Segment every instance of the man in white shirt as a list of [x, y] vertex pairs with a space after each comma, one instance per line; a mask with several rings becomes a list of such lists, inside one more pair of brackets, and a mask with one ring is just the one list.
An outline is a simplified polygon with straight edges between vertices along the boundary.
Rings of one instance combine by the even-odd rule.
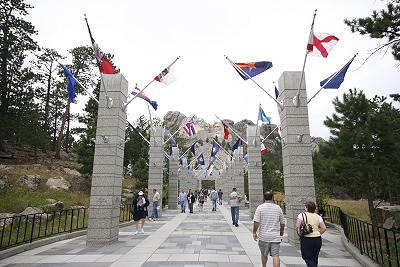
[[241, 196], [237, 191], [237, 190], [234, 186], [229, 196], [229, 203], [231, 208], [231, 212], [232, 222], [236, 227], [240, 226], [238, 225], [239, 217], [239, 207]]
[[279, 206], [274, 203], [273, 196], [273, 192], [265, 192], [264, 195], [264, 203], [258, 206], [254, 214], [253, 235], [254, 240], [259, 242], [258, 243], [261, 253], [262, 266], [266, 267], [267, 262], [268, 258], [268, 253], [273, 259], [273, 267], [280, 267], [279, 251], [281, 239], [281, 236], [283, 236], [285, 223], [285, 219], [282, 210]]
[[185, 193], [183, 189], [182, 191], [179, 195], [179, 200], [181, 208], [181, 213], [185, 213], [186, 205], [187, 196], [186, 191]]
[[155, 187], [153, 190], [154, 195], [153, 196], [153, 206], [151, 218], [149, 218], [150, 221], [155, 220], [159, 217], [158, 215], [158, 211], [160, 207], [160, 200], [161, 198], [159, 193]]

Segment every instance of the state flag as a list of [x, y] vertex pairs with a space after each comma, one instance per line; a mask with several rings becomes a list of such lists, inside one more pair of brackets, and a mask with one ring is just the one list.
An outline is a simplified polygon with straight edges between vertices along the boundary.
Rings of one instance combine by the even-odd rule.
[[251, 77], [253, 77], [259, 74], [260, 74], [273, 66], [271, 62], [265, 61], [261, 61], [259, 62], [255, 62], [239, 63], [235, 63], [234, 67], [239, 74], [244, 80], [248, 80]]

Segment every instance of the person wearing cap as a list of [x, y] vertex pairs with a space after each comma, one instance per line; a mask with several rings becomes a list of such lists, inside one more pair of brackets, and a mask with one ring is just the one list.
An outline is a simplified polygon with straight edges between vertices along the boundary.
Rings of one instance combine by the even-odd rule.
[[133, 211], [133, 220], [135, 221], [136, 229], [135, 235], [138, 234], [144, 234], [143, 226], [144, 226], [147, 215], [148, 217], [148, 212], [147, 208], [150, 204], [148, 199], [144, 195], [143, 191], [139, 191], [137, 196], [133, 199], [132, 205]]

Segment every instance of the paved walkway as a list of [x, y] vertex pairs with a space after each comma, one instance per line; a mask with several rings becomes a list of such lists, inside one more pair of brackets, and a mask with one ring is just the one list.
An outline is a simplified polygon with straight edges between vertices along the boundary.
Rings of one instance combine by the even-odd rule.
[[[240, 212], [240, 222], [238, 227], [232, 226], [229, 206], [219, 205], [216, 212], [211, 211], [210, 203], [205, 203], [203, 212], [199, 212], [196, 207], [194, 214], [185, 213], [175, 210], [165, 210], [159, 221], [147, 221], [144, 227], [145, 234], [134, 235], [135, 227], [131, 225], [120, 227], [119, 241], [112, 245], [100, 247], [86, 247], [86, 235], [38, 247], [4, 259], [0, 261], [0, 266], [45, 267], [63, 266], [68, 267], [76, 266], [83, 267], [123, 266], [144, 267], [242, 267], [261, 266], [260, 252], [257, 244], [252, 238], [252, 221], [249, 215], [248, 209], [242, 208]], [[319, 260], [319, 266], [328, 266], [332, 267], [341, 266], [362, 266], [343, 247], [339, 231], [330, 226], [323, 236], [323, 245]], [[300, 255], [300, 251], [289, 244], [285, 233], [280, 251], [281, 266], [285, 267], [306, 266]], [[267, 266], [272, 266], [272, 259], [269, 259]]]

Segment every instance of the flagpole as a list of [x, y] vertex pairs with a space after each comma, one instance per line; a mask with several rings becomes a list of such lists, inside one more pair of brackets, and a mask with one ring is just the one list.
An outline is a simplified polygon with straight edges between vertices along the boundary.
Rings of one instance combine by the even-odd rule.
[[[247, 145], [248, 143], [245, 141], [244, 140], [241, 136], [234, 131], [233, 128], [231, 128], [227, 123], [228, 128], [237, 136]], [[215, 115], [217, 119], [221, 121], [222, 123], [222, 120], [216, 115]]]
[[317, 9], [316, 8], [313, 17], [312, 23], [310, 31], [309, 38], [308, 42], [305, 56], [302, 69], [300, 81], [297, 93], [293, 98], [293, 103], [295, 107], [299, 107], [300, 103], [300, 97], [299, 99], [300, 94], [300, 90], [304, 75], [304, 71], [308, 54], [309, 52], [308, 46], [309, 46], [313, 38], [313, 30], [316, 13]]
[[317, 93], [318, 95], [330, 81], [337, 77], [337, 75], [343, 71], [350, 63], [351, 65], [351, 63], [358, 54], [357, 52], [352, 58], [352, 59], [345, 64], [341, 69], [332, 75], [332, 77], [327, 80], [322, 87], [318, 90], [316, 94], [309, 99], [307, 103], [310, 103], [312, 99], [316, 97]]
[[[255, 135], [257, 139], [258, 122], [261, 115], [260, 108], [261, 110], [261, 103], [259, 103], [258, 116], [256, 122], [256, 131]], [[256, 142], [257, 141], [253, 140], [253, 145], [256, 146]]]
[[[179, 129], [180, 131], [180, 125], [177, 130], [163, 143], [166, 144], [172, 137], [173, 139], [173, 137], [177, 132], [178, 134]], [[187, 119], [187, 122], [184, 124], [187, 124], [194, 116], [193, 114], [188, 121]]]
[[278, 104], [282, 111], [284, 107], [283, 105], [283, 102], [280, 102], [278, 101], [274, 98], [262, 87], [250, 76], [246, 73], [241, 70], [243, 69], [241, 69], [225, 55], [225, 58], [230, 62], [232, 66], [249, 79], [251, 80], [261, 89], [273, 100]]
[[192, 144], [178, 159], [180, 159], [190, 150], [192, 146], [198, 142], [198, 140], [197, 140], [193, 143]]
[[[93, 43], [93, 39], [86, 15], [85, 13], [84, 15], [87, 26], [91, 41], [92, 45], [92, 50], [93, 50], [95, 54], [96, 61], [99, 68], [99, 70], [100, 70], [100, 66], [99, 61], [96, 55], [96, 50], [95, 52], [94, 50]], [[112, 107], [113, 102], [112, 98], [109, 97], [108, 94], [106, 87], [104, 83], [102, 72], [100, 71], [100, 73], [101, 80], [104, 85], [105, 92], [107, 101], [107, 107], [110, 108]]]
[[127, 121], [130, 127], [134, 129], [135, 132], [139, 134], [142, 138], [144, 140], [150, 145], [150, 143], [137, 129], [128, 121]]
[[[83, 86], [79, 80], [77, 80], [72, 74], [72, 76], [74, 79], [83, 90], [88, 93], [90, 97], [98, 103], [99, 103], [99, 101]], [[59, 64], [60, 64], [56, 59], [55, 61]]]
[[213, 141], [217, 142], [216, 143], [220, 148], [221, 149], [228, 155], [232, 158], [233, 158], [231, 154], [226, 151], [213, 137]]
[[[154, 77], [148, 84], [135, 95], [125, 104], [124, 103], [123, 109], [126, 111], [127, 106], [141, 93], [152, 83], [154, 82]], [[180, 59], [180, 56], [178, 56], [171, 64], [167, 66], [167, 70], [168, 69], [173, 65], [175, 64], [178, 59]]]
[[276, 126], [261, 142], [262, 143], [277, 129], [279, 129], [277, 128], [281, 125]]

